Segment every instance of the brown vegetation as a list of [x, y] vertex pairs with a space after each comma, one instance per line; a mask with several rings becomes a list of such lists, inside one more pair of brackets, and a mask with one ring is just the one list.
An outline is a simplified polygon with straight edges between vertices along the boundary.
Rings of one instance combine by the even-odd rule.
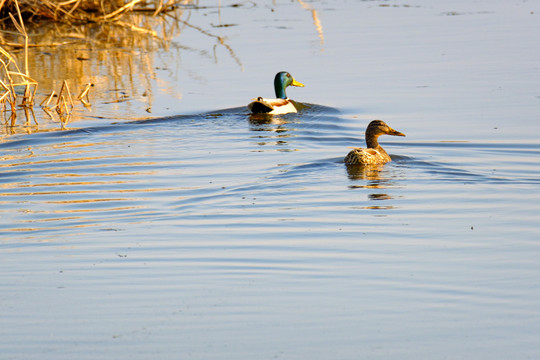
[[[29, 54], [29, 47], [58, 46], [76, 41], [105, 43], [109, 45], [134, 47], [138, 41], [146, 42], [145, 38], [149, 37], [153, 40], [161, 40], [153, 28], [157, 24], [147, 20], [161, 18], [158, 14], [167, 14], [179, 6], [189, 3], [190, 1], [159, 0], [153, 1], [132, 0], [0, 0], [0, 109], [5, 125], [15, 126], [17, 109], [23, 109], [28, 123], [31, 117], [36, 122], [33, 112], [34, 100], [39, 83], [31, 77], [28, 70]], [[56, 111], [63, 126], [67, 122], [74, 106], [71, 94], [65, 79], [58, 94], [53, 91], [40, 103], [41, 108], [53, 119], [52, 109]], [[77, 98], [85, 107], [90, 105], [88, 95], [91, 85], [87, 83]], [[29, 41], [27, 28], [40, 30], [32, 33], [40, 33]], [[18, 65], [23, 62], [23, 66]]]
[[[36, 102], [54, 123], [61, 123], [62, 129], [69, 120], [74, 106], [67, 82], [81, 94], [74, 98], [76, 104], [81, 103], [90, 110], [89, 92], [94, 84], [102, 97], [105, 92], [110, 96], [104, 104], [125, 102], [137, 96], [148, 104], [147, 111], [152, 107], [153, 55], [158, 48], [167, 50], [198, 52], [201, 56], [212, 57], [217, 61], [217, 48], [222, 46], [242, 69], [242, 63], [224, 38], [203, 27], [189, 23], [191, 9], [207, 8], [192, 0], [0, 0], [0, 87], [0, 114], [6, 133], [13, 133], [17, 113], [26, 117], [25, 127], [32, 123], [38, 124], [33, 113], [34, 101], [38, 84], [44, 99]], [[202, 50], [184, 45], [172, 40], [184, 29], [194, 30], [211, 40], [213, 51]], [[219, 10], [222, 4], [211, 5]], [[140, 77], [135, 82], [133, 76]], [[240, 6], [231, 3], [230, 7]]]
[[25, 62], [24, 72], [20, 70], [15, 60], [10, 53], [0, 47], [0, 52], [1, 76], [0, 81], [1, 91], [0, 100], [2, 108], [2, 113], [5, 114], [6, 107], [9, 105], [11, 110], [11, 124], [13, 125], [15, 121], [15, 114], [17, 107], [18, 89], [23, 88], [23, 94], [20, 106], [26, 108], [32, 108], [34, 104], [34, 99], [37, 88], [37, 82], [30, 77], [28, 70], [28, 58], [27, 51], [28, 38], [20, 10], [16, 1], [15, 2], [18, 17], [16, 19], [10, 12], [9, 16], [14, 26], [24, 39], [25, 57]]
[[147, 12], [154, 16], [158, 14], [173, 10], [177, 5], [175, 0], [157, 0], [153, 1], [137, 0], [66, 0], [62, 1], [56, 0], [0, 0], [0, 15], [6, 18], [10, 12], [15, 13], [17, 7], [20, 7], [21, 13], [25, 21], [33, 21], [47, 19], [62, 23], [79, 23], [109, 21], [118, 21], [122, 15], [128, 12], [139, 11]]

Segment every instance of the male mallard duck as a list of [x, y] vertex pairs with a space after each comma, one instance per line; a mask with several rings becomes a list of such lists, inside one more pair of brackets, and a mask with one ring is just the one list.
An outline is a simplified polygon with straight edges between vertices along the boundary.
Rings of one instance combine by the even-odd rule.
[[287, 72], [280, 72], [275, 75], [274, 84], [276, 99], [267, 99], [260, 97], [253, 99], [254, 101], [249, 104], [248, 107], [253, 113], [259, 113], [278, 114], [295, 113], [298, 111], [292, 101], [287, 98], [285, 90], [289, 85], [300, 87], [304, 87], [304, 85], [298, 82]]
[[347, 164], [383, 164], [392, 160], [390, 157], [382, 147], [378, 144], [378, 137], [382, 135], [404, 136], [406, 135], [393, 129], [384, 122], [380, 120], [371, 121], [366, 130], [365, 136], [367, 148], [353, 148], [345, 158], [344, 161]]

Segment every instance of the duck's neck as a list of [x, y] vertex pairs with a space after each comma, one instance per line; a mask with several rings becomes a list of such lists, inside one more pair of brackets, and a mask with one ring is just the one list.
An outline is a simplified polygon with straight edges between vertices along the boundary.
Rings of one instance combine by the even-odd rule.
[[280, 80], [276, 78], [274, 82], [274, 85], [276, 97], [282, 99], [286, 99], [287, 97], [285, 92], [285, 88], [282, 84]]
[[366, 134], [366, 144], [368, 148], [375, 149], [385, 161], [390, 161], [390, 157], [386, 152], [380, 145], [378, 142], [378, 139], [379, 135], [368, 132]]
[[378, 142], [378, 139], [379, 135], [374, 134], [368, 131], [366, 133], [366, 144], [368, 148], [378, 149], [380, 146]]

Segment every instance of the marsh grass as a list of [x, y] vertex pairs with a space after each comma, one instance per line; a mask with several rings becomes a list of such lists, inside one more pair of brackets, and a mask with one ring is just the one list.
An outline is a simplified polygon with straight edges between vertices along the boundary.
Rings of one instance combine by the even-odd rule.
[[145, 12], [154, 16], [174, 10], [180, 4], [180, 5], [186, 1], [164, 0], [147, 1], [143, 0], [65, 0], [61, 1], [57, 0], [0, 0], [0, 15], [5, 16], [9, 13], [14, 13], [16, 8], [20, 6], [22, 15], [28, 20], [32, 21], [46, 19], [61, 23], [68, 23], [75, 24], [89, 22], [118, 21], [125, 13], [134, 12]]
[[[142, 0], [110, 0], [106, 1], [96, 0], [69, 0], [65, 1], [43, 0], [0, 0], [0, 22], [3, 32], [8, 33], [13, 38], [23, 38], [22, 42], [5, 41], [2, 36], [2, 44], [13, 49], [23, 49], [24, 70], [20, 69], [15, 56], [5, 48], [0, 46], [0, 107], [5, 125], [15, 126], [17, 110], [23, 107], [27, 124], [32, 120], [37, 124], [33, 111], [38, 82], [31, 77], [28, 70], [28, 46], [56, 46], [65, 43], [65, 39], [81, 38], [94, 39], [95, 32], [90, 30], [85, 34], [77, 30], [90, 28], [84, 24], [114, 24], [115, 28], [122, 27], [128, 29], [128, 31], [157, 37], [157, 33], [150, 27], [139, 26], [132, 22], [121, 21], [122, 16], [130, 12], [144, 12], [153, 16], [167, 12], [174, 6], [175, 1], [165, 1], [161, 0], [150, 3]], [[53, 91], [40, 103], [41, 107], [50, 118], [55, 120], [53, 109], [58, 115], [63, 128], [68, 121], [74, 106], [73, 99], [67, 81], [63, 80], [59, 94]], [[52, 37], [53, 41], [29, 44], [29, 38], [24, 22], [39, 26], [45, 21], [54, 23], [55, 33]], [[87, 84], [77, 98], [85, 107], [90, 107], [89, 92], [91, 85]], [[107, 34], [105, 38], [109, 41], [115, 37]]]
[[[191, 52], [218, 62], [218, 48], [225, 48], [227, 54], [243, 69], [242, 63], [224, 37], [216, 34], [211, 30], [216, 26], [189, 23], [190, 10], [209, 8], [191, 0], [0, 0], [0, 107], [5, 125], [15, 126], [16, 109], [21, 118], [23, 109], [31, 109], [36, 101], [54, 123], [61, 123], [63, 127], [69, 121], [74, 104], [81, 104], [90, 111], [90, 100], [91, 84], [96, 84], [97, 99], [108, 93], [107, 101], [99, 104], [118, 103], [140, 98], [150, 110], [154, 97], [152, 88], [153, 76], [153, 53], [159, 49]], [[210, 40], [212, 50], [195, 48], [183, 45], [173, 40], [178, 34], [187, 29], [198, 32]], [[37, 123], [32, 110], [24, 110], [25, 124]], [[41, 102], [35, 100], [38, 83], [43, 98]], [[79, 96], [71, 96], [68, 83], [79, 92]], [[223, 5], [219, 4], [208, 6], [220, 10]], [[13, 133], [14, 129], [5, 128], [5, 133]], [[231, 4], [226, 6], [234, 7], [243, 5]], [[135, 82], [133, 74], [140, 78]]]
[[[16, 1], [15, 1], [17, 17], [16, 19], [11, 12], [9, 16], [14, 26], [24, 39], [24, 72], [20, 69], [14, 57], [7, 51], [0, 47], [0, 61], [1, 67], [0, 82], [1, 90], [0, 101], [3, 115], [5, 116], [8, 105], [11, 111], [9, 119], [10, 126], [13, 126], [16, 119], [16, 111], [18, 106], [25, 108], [25, 114], [33, 114], [33, 110], [28, 110], [33, 108], [35, 95], [37, 90], [37, 81], [30, 77], [28, 69], [28, 37], [20, 9]], [[18, 104], [18, 98], [22, 99]]]

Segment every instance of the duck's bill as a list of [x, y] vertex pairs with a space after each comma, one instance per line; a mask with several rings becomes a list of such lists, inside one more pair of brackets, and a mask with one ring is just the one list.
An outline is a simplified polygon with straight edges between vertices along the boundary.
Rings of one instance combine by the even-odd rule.
[[301, 83], [297, 81], [293, 78], [292, 84], [290, 85], [294, 86], [299, 87], [304, 87], [304, 84]]
[[393, 129], [391, 129], [391, 133], [390, 131], [389, 135], [397, 136], [401, 136], [405, 137], [406, 135], [400, 132]]

